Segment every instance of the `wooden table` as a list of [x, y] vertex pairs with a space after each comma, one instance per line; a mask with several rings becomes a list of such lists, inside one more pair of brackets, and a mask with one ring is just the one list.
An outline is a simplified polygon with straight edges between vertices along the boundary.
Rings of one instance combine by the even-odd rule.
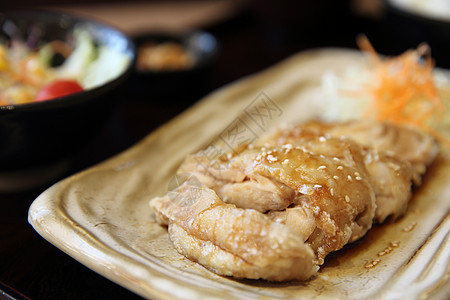
[[[385, 18], [369, 9], [369, 15], [363, 14], [366, 10], [356, 7], [352, 1], [310, 0], [306, 1], [251, 1], [239, 6], [229, 6], [221, 0], [219, 13], [213, 18], [206, 18], [216, 12], [211, 5], [197, 0], [194, 12], [199, 13], [199, 8], [203, 8], [206, 16], [202, 21], [200, 15], [190, 18], [186, 15], [177, 22], [176, 17], [171, 14], [175, 9], [178, 14], [186, 14], [189, 8], [176, 9], [176, 5], [171, 9], [166, 6], [162, 9], [171, 19], [165, 26], [173, 30], [181, 30], [188, 27], [204, 29], [214, 34], [220, 43], [221, 51], [213, 67], [213, 72], [206, 90], [190, 92], [180, 91], [167, 95], [162, 99], [155, 99], [144, 94], [137, 94], [127, 85], [117, 96], [117, 105], [104, 128], [95, 139], [68, 159], [68, 168], [50, 181], [31, 189], [0, 194], [0, 300], [7, 294], [14, 298], [51, 299], [132, 299], [140, 297], [95, 273], [56, 248], [38, 235], [27, 222], [28, 207], [35, 198], [53, 183], [116, 154], [133, 145], [156, 128], [169, 120], [191, 105], [203, 95], [239, 78], [264, 69], [298, 51], [318, 47], [356, 47], [355, 38], [358, 33], [366, 33], [378, 50], [388, 54], [394, 52], [399, 45], [389, 31]], [[157, 22], [146, 29], [145, 24], [138, 20], [132, 21], [133, 11], [127, 10], [128, 17], [114, 18], [118, 7], [114, 6], [97, 6], [91, 10], [88, 5], [63, 7], [79, 13], [91, 13], [96, 17], [117, 23], [119, 27], [131, 34], [137, 31], [148, 31], [163, 26]], [[133, 3], [132, 9], [139, 11], [141, 5]], [[142, 4], [143, 8], [152, 10], [149, 4]], [[140, 18], [145, 18], [146, 14], [139, 14]]]

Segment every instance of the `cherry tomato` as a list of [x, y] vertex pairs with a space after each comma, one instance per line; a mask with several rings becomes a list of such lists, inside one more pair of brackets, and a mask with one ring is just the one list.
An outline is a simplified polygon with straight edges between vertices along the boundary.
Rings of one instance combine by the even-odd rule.
[[37, 95], [34, 100], [35, 102], [39, 102], [48, 100], [60, 97], [79, 92], [83, 91], [82, 87], [77, 81], [71, 80], [56, 80], [39, 91]]

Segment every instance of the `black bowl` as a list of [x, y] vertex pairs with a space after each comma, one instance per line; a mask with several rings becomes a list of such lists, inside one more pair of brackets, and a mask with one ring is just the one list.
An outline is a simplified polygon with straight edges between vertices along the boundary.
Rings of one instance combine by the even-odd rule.
[[195, 61], [193, 66], [185, 69], [173, 70], [139, 70], [135, 65], [131, 89], [131, 93], [137, 94], [139, 98], [146, 100], [157, 101], [163, 101], [169, 104], [186, 105], [200, 98], [209, 88], [213, 64], [217, 56], [219, 47], [216, 38], [211, 34], [207, 32], [197, 30], [181, 34], [161, 33], [149, 33], [137, 36], [133, 38], [138, 54], [140, 47], [149, 42], [161, 43], [168, 42], [173, 42], [180, 45], [187, 51], [193, 55]]
[[65, 40], [71, 38], [75, 26], [81, 26], [87, 30], [98, 45], [107, 45], [115, 48], [129, 57], [130, 61], [123, 73], [116, 78], [98, 87], [71, 95], [42, 102], [16, 105], [0, 106], [0, 170], [11, 170], [24, 169], [38, 165], [44, 165], [49, 162], [65, 159], [96, 134], [109, 115], [114, 104], [115, 99], [112, 95], [124, 82], [133, 69], [135, 50], [132, 40], [118, 30], [106, 24], [76, 16], [58, 12], [37, 10], [27, 11], [13, 11], [0, 13], [0, 38], [4, 39], [10, 36], [2, 31], [6, 23], [11, 22], [19, 29], [21, 34], [26, 37], [32, 27], [40, 30], [42, 34], [41, 41], [51, 41], [57, 39]]

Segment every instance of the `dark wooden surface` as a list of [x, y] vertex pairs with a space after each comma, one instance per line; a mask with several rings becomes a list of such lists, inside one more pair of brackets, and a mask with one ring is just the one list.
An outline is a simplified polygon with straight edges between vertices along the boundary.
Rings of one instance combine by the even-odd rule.
[[[116, 95], [118, 99], [117, 105], [104, 128], [94, 140], [90, 142], [69, 159], [69, 168], [54, 179], [41, 186], [28, 190], [0, 194], [0, 274], [1, 290], [17, 298], [46, 299], [136, 299], [140, 297], [95, 273], [62, 252], [39, 236], [27, 222], [28, 209], [33, 200], [54, 182], [114, 155], [133, 145], [157, 127], [173, 118], [200, 98], [204, 94], [242, 77], [262, 70], [298, 51], [320, 47], [345, 47], [356, 48], [355, 38], [358, 33], [366, 33], [377, 49], [386, 54], [395, 54], [409, 45], [403, 44], [393, 35], [391, 25], [383, 15], [379, 18], [365, 17], [351, 9], [348, 1], [320, 0], [299, 1], [251, 1], [247, 9], [232, 19], [205, 29], [213, 33], [219, 41], [221, 49], [205, 90], [196, 90], [197, 85], [161, 96], [156, 97], [151, 93], [137, 93], [133, 86], [129, 85]], [[0, 300], [4, 297], [0, 291]]]

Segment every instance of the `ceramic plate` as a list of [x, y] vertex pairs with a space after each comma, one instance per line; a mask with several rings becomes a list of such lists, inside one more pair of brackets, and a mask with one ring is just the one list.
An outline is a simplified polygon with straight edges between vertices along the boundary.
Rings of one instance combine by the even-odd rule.
[[270, 283], [263, 281], [239, 280], [218, 276], [178, 254], [171, 245], [166, 229], [156, 224], [148, 203], [152, 197], [164, 194], [178, 166], [186, 155], [217, 143], [231, 147], [236, 143], [248, 141], [263, 133], [273, 124], [284, 122], [299, 122], [321, 115], [320, 99], [323, 95], [320, 87], [322, 75], [330, 69], [337, 73], [342, 72], [349, 66], [363, 64], [363, 57], [357, 52], [338, 49], [321, 49], [298, 54], [268, 70], [225, 87], [213, 93], [184, 113], [152, 133], [135, 146], [113, 158], [55, 184], [36, 199], [29, 210], [29, 221], [39, 234], [72, 257], [102, 275], [144, 297], [155, 299], [247, 299], [272, 299], [276, 298], [297, 299], [410, 299], [427, 297], [441, 299], [449, 297], [448, 277], [450, 250], [449, 234], [450, 220], [448, 214], [450, 206], [450, 154], [444, 150], [427, 174], [423, 186], [416, 191], [407, 214], [397, 222], [375, 227], [361, 240], [329, 256], [317, 276], [306, 282]]

